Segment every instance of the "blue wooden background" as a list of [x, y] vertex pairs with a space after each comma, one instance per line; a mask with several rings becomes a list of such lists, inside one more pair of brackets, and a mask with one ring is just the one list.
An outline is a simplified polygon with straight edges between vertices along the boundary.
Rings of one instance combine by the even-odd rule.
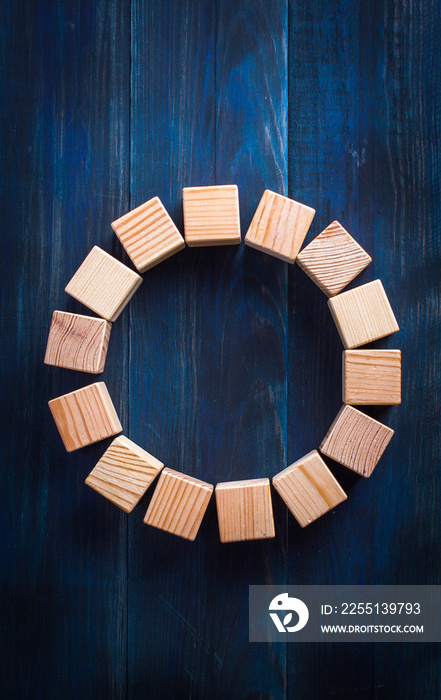
[[[441, 4], [433, 0], [318, 1], [305, 0], [2, 0], [0, 5], [2, 138], [1, 159], [1, 368], [2, 697], [16, 699], [138, 698], [318, 700], [330, 698], [432, 699], [441, 697], [439, 645], [253, 645], [248, 642], [248, 585], [266, 583], [437, 583], [440, 576], [440, 184], [439, 177]], [[376, 346], [403, 349], [403, 404], [398, 407], [370, 411], [397, 431], [373, 477], [365, 481], [337, 464], [330, 465], [350, 496], [346, 504], [302, 531], [275, 495], [276, 540], [220, 545], [213, 501], [194, 544], [142, 525], [149, 493], [129, 517], [83, 484], [107, 442], [67, 455], [47, 409], [47, 400], [91, 382], [90, 376], [42, 365], [52, 309], [85, 311], [62, 291], [94, 243], [130, 265], [110, 227], [110, 221], [157, 194], [182, 230], [182, 186], [238, 183], [243, 235], [265, 187], [312, 205], [317, 211], [307, 241], [338, 218], [375, 259], [356, 283], [382, 278], [402, 330]], [[114, 326], [104, 378], [128, 436], [169, 465], [212, 482], [273, 474], [318, 445], [341, 404], [341, 345], [322, 294], [300, 270], [243, 246], [185, 250], [147, 273], [142, 287]]]

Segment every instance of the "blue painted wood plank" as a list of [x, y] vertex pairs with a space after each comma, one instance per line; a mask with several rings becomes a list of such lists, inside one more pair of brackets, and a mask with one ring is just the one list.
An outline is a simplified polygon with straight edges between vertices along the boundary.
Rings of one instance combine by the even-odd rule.
[[[214, 480], [219, 481], [256, 477], [270, 477], [286, 466], [287, 264], [242, 245], [226, 267], [218, 287], [228, 302], [217, 331], [218, 345], [213, 352], [211, 369], [209, 356], [204, 357], [208, 384], [216, 366], [222, 367], [223, 383], [220, 394], [224, 394], [222, 411], [231, 418], [223, 430], [222, 439], [214, 459]], [[264, 190], [268, 188], [286, 195], [287, 188], [287, 2], [273, 2], [270, 9], [266, 2], [220, 2], [218, 6], [217, 29], [217, 73], [216, 166], [217, 182], [237, 182], [240, 195], [242, 231], [244, 236]], [[276, 540], [219, 546], [216, 530], [213, 539], [203, 541], [206, 564], [206, 577], [212, 608], [209, 632], [210, 645], [220, 644], [223, 662], [217, 678], [206, 678], [203, 693], [211, 695], [213, 681], [233, 697], [285, 697], [286, 652], [283, 645], [250, 645], [248, 641], [248, 585], [285, 581], [285, 537], [286, 509], [275, 500]], [[216, 615], [215, 610], [223, 610], [221, 620]]]
[[[396, 431], [375, 484], [374, 513], [374, 550], [373, 581], [380, 583], [436, 584], [440, 578], [441, 524], [439, 505], [441, 494], [439, 480], [434, 477], [438, 469], [440, 449], [440, 365], [439, 350], [441, 306], [439, 265], [440, 255], [439, 141], [441, 105], [439, 92], [441, 52], [435, 29], [440, 25], [441, 7], [439, 3], [402, 3], [385, 0], [367, 8], [365, 26], [372, 28], [362, 34], [363, 54], [371, 56], [371, 70], [367, 75], [369, 99], [365, 102], [365, 113], [372, 144], [367, 153], [366, 174], [372, 199], [371, 220], [373, 234], [375, 275], [383, 280], [402, 331], [388, 340], [387, 347], [401, 347], [403, 368], [402, 405], [380, 412], [380, 417]], [[375, 647], [375, 686], [379, 688], [378, 697], [385, 698], [398, 691], [401, 697], [409, 700], [415, 696], [436, 697], [441, 693], [441, 645], [412, 644]]]
[[[372, 248], [369, 233], [359, 225], [359, 166], [355, 155], [359, 150], [358, 122], [359, 76], [358, 10], [352, 2], [338, 2], [331, 10], [324, 3], [311, 6], [304, 3], [292, 5], [290, 16], [290, 167], [289, 171], [290, 193], [292, 197], [317, 209], [306, 243], [310, 241], [334, 219], [338, 219], [368, 251]], [[327, 298], [299, 268], [293, 267], [290, 276], [290, 343], [289, 412], [290, 423], [289, 460], [294, 461], [319, 445], [341, 405], [341, 362], [342, 346], [327, 306]], [[296, 540], [294, 556], [299, 570], [291, 572], [298, 582], [322, 582], [326, 571], [341, 582], [358, 575], [351, 567], [352, 563], [367, 570], [371, 563], [371, 545], [350, 528], [351, 518], [360, 516], [360, 506], [368, 510], [367, 500], [358, 500], [357, 507], [349, 501], [335, 511], [335, 515], [319, 521], [303, 532], [290, 520]], [[357, 489], [356, 477], [334, 463], [333, 468], [344, 487]], [[347, 545], [335, 551], [334, 541], [344, 526]], [[311, 552], [311, 541], [320, 541], [322, 555], [316, 559]], [[369, 268], [357, 278], [355, 284], [369, 281], [371, 274]], [[354, 558], [347, 562], [346, 547], [355, 548]]]
[[[372, 216], [375, 253], [375, 275], [383, 279], [402, 330], [387, 342], [390, 347], [401, 346], [403, 357], [403, 404], [385, 412], [385, 419], [396, 427], [395, 443], [387, 456], [383, 481], [377, 484], [378, 491], [375, 524], [375, 573], [389, 583], [401, 576], [406, 583], [436, 583], [439, 578], [439, 561], [436, 553], [440, 548], [439, 484], [433, 482], [433, 469], [439, 455], [440, 433], [438, 429], [440, 412], [437, 396], [433, 391], [439, 384], [439, 317], [440, 307], [439, 264], [441, 244], [438, 236], [440, 216], [436, 171], [438, 156], [436, 138], [439, 125], [439, 94], [431, 88], [439, 83], [441, 51], [433, 31], [440, 17], [441, 9], [437, 3], [428, 3], [424, 8], [415, 3], [404, 6], [385, 1], [379, 9], [369, 12], [369, 19], [382, 37], [377, 49], [377, 73], [383, 77], [370, 86], [370, 100], [366, 108], [375, 140], [375, 148], [368, 163], [375, 204]], [[390, 524], [380, 489], [385, 493], [390, 493], [389, 502], [395, 513], [394, 521]], [[372, 33], [365, 37], [367, 49], [372, 51]], [[426, 308], [421, 321], [421, 308]]]
[[[131, 204], [135, 206], [157, 194], [182, 230], [182, 188], [187, 185], [212, 183], [215, 164], [214, 138], [215, 120], [215, 5], [207, 0], [193, 2], [132, 2], [131, 174]], [[132, 305], [130, 380], [130, 436], [169, 467], [210, 481], [201, 433], [201, 417], [206, 409], [205, 388], [199, 385], [200, 339], [197, 334], [213, 311], [211, 299], [214, 289], [204, 263], [204, 252], [186, 249], [146, 273], [144, 282]], [[128, 698], [144, 697], [147, 689], [152, 697], [196, 697], [201, 680], [199, 666], [204, 657], [216, 664], [216, 651], [204, 643], [205, 635], [203, 615], [206, 595], [199, 542], [187, 542], [142, 524], [149, 495], [130, 516], [129, 569], [129, 659]]]
[[[1, 405], [2, 523], [2, 691], [11, 698], [145, 697], [284, 698], [436, 698], [441, 690], [439, 645], [289, 645], [250, 645], [247, 640], [247, 590], [250, 583], [436, 583], [439, 578], [440, 519], [438, 482], [440, 369], [439, 364], [439, 225], [440, 44], [435, 39], [441, 11], [440, 2], [288, 2], [267, 2], [191, 0], [51, 3], [23, 0], [0, 5], [2, 128], [3, 137], [0, 178], [4, 231], [0, 261]], [[42, 361], [52, 309], [85, 311], [62, 290], [94, 242], [130, 265], [109, 224], [114, 218], [157, 193], [182, 229], [181, 187], [228, 182], [239, 184], [243, 235], [265, 186], [318, 208], [307, 241], [337, 217], [373, 255], [375, 261], [354, 284], [381, 277], [403, 330], [377, 345], [403, 349], [403, 406], [368, 411], [394, 428], [397, 434], [368, 482], [331, 463], [350, 500], [302, 532], [275, 495], [276, 540], [228, 546], [219, 544], [215, 508], [211, 503], [196, 543], [186, 543], [142, 524], [149, 494], [129, 517], [83, 485], [84, 479], [106, 447], [103, 443], [67, 456], [46, 408], [47, 399], [94, 381], [85, 375], [43, 366]], [[116, 403], [126, 434], [171, 466], [211, 481], [270, 475], [317, 445], [340, 405], [341, 346], [322, 294], [301, 271], [244, 247], [186, 250], [147, 273], [142, 288], [114, 326], [104, 378]]]
[[[1, 625], [7, 641], [2, 650], [4, 698], [123, 697], [126, 685], [126, 518], [84, 485], [84, 479], [104, 450], [101, 444], [67, 456], [46, 405], [49, 399], [93, 381], [91, 376], [42, 365], [52, 309], [85, 310], [66, 296], [63, 288], [94, 242], [111, 252], [118, 250], [109, 223], [128, 193], [127, 170], [129, 123], [125, 106], [128, 102], [130, 48], [129, 3], [77, 2], [6, 2], [1, 4], [3, 49], [2, 75], [4, 118], [4, 155], [1, 186], [7, 241], [0, 263], [2, 318], [2, 395], [9, 399], [2, 403], [2, 493], [8, 498], [2, 512], [2, 531], [5, 541], [2, 591], [6, 605]], [[122, 325], [114, 327], [108, 370], [103, 375], [124, 423], [127, 381]]]
[[[189, 249], [146, 274], [144, 288], [132, 304], [131, 435], [172, 467], [212, 482], [272, 474], [285, 464], [286, 266], [274, 260], [243, 247]], [[274, 5], [270, 17], [265, 3], [190, 3], [177, 6], [134, 3], [132, 39], [132, 205], [158, 193], [180, 226], [182, 186], [238, 183], [244, 233], [265, 186], [286, 192], [286, 3]], [[152, 694], [177, 697], [243, 695], [253, 692], [270, 692], [272, 697], [284, 697], [284, 648], [275, 649], [269, 657], [266, 647], [250, 649], [247, 637], [248, 585], [283, 576], [284, 553], [283, 534], [275, 541], [226, 546], [220, 544], [213, 501], [194, 545], [142, 526], [145, 503], [139, 508], [130, 531], [129, 590], [130, 697], [140, 697], [148, 681]], [[152, 128], [159, 114], [159, 129]]]
[[[310, 241], [334, 220], [338, 220], [368, 252], [372, 253], [372, 234], [363, 224], [362, 210], [366, 201], [360, 201], [360, 166], [366, 146], [359, 125], [361, 119], [360, 94], [363, 90], [363, 77], [360, 73], [360, 5], [349, 0], [340, 0], [334, 4], [290, 2], [289, 51], [289, 193], [293, 198], [315, 208], [316, 214], [306, 241]], [[289, 292], [288, 464], [319, 446], [342, 403], [341, 384], [342, 345], [327, 306], [327, 298], [299, 268], [290, 270]], [[329, 465], [348, 495], [347, 502], [303, 530], [290, 516], [288, 531], [289, 544], [288, 581], [293, 584], [324, 584], [367, 583], [371, 577], [373, 561], [373, 540], [372, 481], [358, 478], [347, 469], [329, 461]], [[363, 645], [320, 645], [301, 647], [289, 645], [287, 682], [289, 694], [294, 695], [301, 688], [302, 698], [345, 697], [371, 698], [373, 684], [372, 649]], [[372, 272], [368, 267], [353, 283], [357, 285], [372, 279]]]

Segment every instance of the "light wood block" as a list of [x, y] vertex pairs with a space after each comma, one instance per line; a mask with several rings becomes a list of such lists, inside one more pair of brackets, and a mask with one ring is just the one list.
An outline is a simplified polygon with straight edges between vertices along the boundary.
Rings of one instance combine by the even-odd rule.
[[183, 538], [193, 541], [197, 534], [213, 491], [213, 485], [165, 467], [162, 472], [148, 508], [144, 521], [147, 524]]
[[249, 246], [257, 249], [290, 263], [294, 263], [315, 214], [315, 210], [309, 207], [269, 190], [265, 190], [250, 225], [245, 238], [245, 243]]
[[142, 277], [98, 247], [94, 246], [66, 287], [66, 292], [96, 313], [109, 321], [115, 321], [138, 288], [142, 281]]
[[300, 525], [304, 527], [346, 500], [347, 496], [317, 451], [314, 450], [273, 477], [272, 483]]
[[120, 435], [112, 443], [86, 479], [85, 483], [127, 513], [133, 510], [164, 465], [158, 460], [126, 437]]
[[64, 312], [55, 310], [53, 313], [44, 360], [45, 364], [95, 374], [102, 373], [104, 369], [111, 329], [111, 324], [104, 319]]
[[154, 197], [116, 220], [111, 225], [116, 234], [138, 271], [142, 273], [151, 268], [185, 247], [184, 240], [167, 211], [158, 197]]
[[183, 203], [185, 238], [186, 243], [190, 247], [241, 244], [238, 189], [236, 185], [223, 185], [221, 186], [189, 187], [183, 189]]
[[364, 269], [373, 260], [366, 252], [343, 227], [338, 221], [334, 221], [300, 252], [296, 259], [297, 263], [328, 297], [336, 295]]
[[49, 401], [49, 407], [67, 451], [70, 452], [115, 435], [123, 430], [119, 420], [106, 386], [104, 382], [97, 382], [86, 387], [61, 396]]
[[400, 330], [390, 304], [380, 280], [376, 280], [328, 299], [328, 304], [345, 349], [351, 349], [363, 345], [391, 334]]
[[264, 478], [229, 482], [218, 483], [215, 490], [220, 536], [221, 543], [271, 538], [275, 537], [273, 514], [269, 479]]
[[370, 476], [386, 448], [394, 433], [392, 429], [377, 421], [351, 406], [346, 405], [342, 407], [320, 446], [320, 452], [365, 477]]
[[345, 350], [343, 354], [343, 403], [353, 405], [392, 405], [401, 403], [401, 352], [397, 350]]

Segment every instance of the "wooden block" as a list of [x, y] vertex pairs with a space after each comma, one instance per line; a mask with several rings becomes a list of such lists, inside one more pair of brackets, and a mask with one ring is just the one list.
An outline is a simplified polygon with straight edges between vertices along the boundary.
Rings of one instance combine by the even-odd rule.
[[340, 294], [328, 300], [328, 304], [345, 349], [351, 349], [363, 345], [398, 331], [399, 327], [380, 279]]
[[111, 324], [103, 319], [54, 310], [49, 333], [44, 362], [49, 365], [96, 374], [102, 373], [104, 369], [111, 329]]
[[345, 350], [343, 354], [343, 403], [353, 405], [389, 405], [401, 403], [401, 352], [397, 350]]
[[85, 483], [126, 512], [131, 512], [144, 494], [164, 465], [158, 460], [133, 442], [124, 436], [119, 436], [112, 443], [86, 479]]
[[336, 295], [364, 269], [373, 260], [341, 225], [338, 221], [334, 221], [297, 255], [297, 263], [328, 297]]
[[104, 382], [98, 382], [49, 401], [49, 407], [67, 451], [70, 452], [120, 433], [122, 428], [106, 386]]
[[369, 477], [372, 473], [393, 435], [393, 430], [351, 406], [344, 405], [340, 410], [320, 446], [320, 452], [365, 477]]
[[256, 479], [218, 483], [215, 490], [216, 501], [221, 542], [231, 542], [271, 538], [275, 537], [273, 514], [269, 478]]
[[290, 466], [273, 477], [272, 483], [300, 525], [304, 527], [346, 500], [347, 496], [317, 451], [314, 450]]
[[265, 190], [250, 225], [245, 238], [245, 243], [250, 246], [290, 263], [294, 263], [315, 214], [314, 209], [271, 191]]
[[156, 265], [185, 247], [184, 240], [167, 211], [158, 197], [154, 197], [116, 220], [111, 225], [116, 234], [138, 271], [142, 273]]
[[213, 485], [165, 467], [162, 472], [157, 486], [154, 492], [144, 519], [144, 523], [189, 540], [195, 539], [213, 491]]
[[109, 321], [115, 321], [142, 282], [142, 277], [98, 247], [94, 246], [66, 287], [65, 291], [97, 314]]
[[183, 189], [183, 203], [185, 238], [186, 243], [189, 247], [240, 244], [241, 240], [238, 189], [236, 185], [224, 185], [222, 186], [188, 187]]

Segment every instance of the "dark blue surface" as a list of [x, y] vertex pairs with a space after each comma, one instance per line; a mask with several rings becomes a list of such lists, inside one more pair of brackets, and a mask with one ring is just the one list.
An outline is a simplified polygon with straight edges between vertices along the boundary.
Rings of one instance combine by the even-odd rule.
[[[440, 576], [439, 456], [440, 412], [440, 199], [439, 164], [440, 2], [272, 2], [191, 0], [103, 2], [5, 2], [0, 5], [2, 128], [0, 187], [3, 217], [1, 283], [2, 637], [2, 682], [6, 698], [224, 698], [317, 700], [323, 698], [437, 699], [441, 693], [439, 645], [252, 645], [248, 643], [248, 585], [253, 584], [436, 583]], [[402, 331], [375, 345], [403, 350], [403, 404], [367, 411], [397, 431], [373, 476], [367, 481], [336, 464], [330, 465], [350, 498], [333, 512], [302, 531], [275, 494], [276, 539], [221, 546], [213, 501], [194, 544], [147, 527], [142, 523], [150, 493], [128, 517], [83, 484], [108, 442], [66, 455], [47, 408], [48, 399], [92, 382], [91, 376], [42, 365], [52, 309], [85, 310], [62, 290], [94, 243], [130, 264], [109, 225], [116, 217], [157, 194], [182, 230], [182, 186], [231, 183], [238, 183], [243, 235], [265, 187], [288, 195], [317, 209], [307, 242], [337, 218], [375, 259], [354, 284], [382, 278]], [[341, 404], [341, 344], [321, 292], [300, 270], [243, 246], [184, 250], [147, 273], [142, 286], [113, 328], [104, 379], [113, 398], [126, 434], [171, 467], [213, 482], [272, 475], [318, 445]]]

